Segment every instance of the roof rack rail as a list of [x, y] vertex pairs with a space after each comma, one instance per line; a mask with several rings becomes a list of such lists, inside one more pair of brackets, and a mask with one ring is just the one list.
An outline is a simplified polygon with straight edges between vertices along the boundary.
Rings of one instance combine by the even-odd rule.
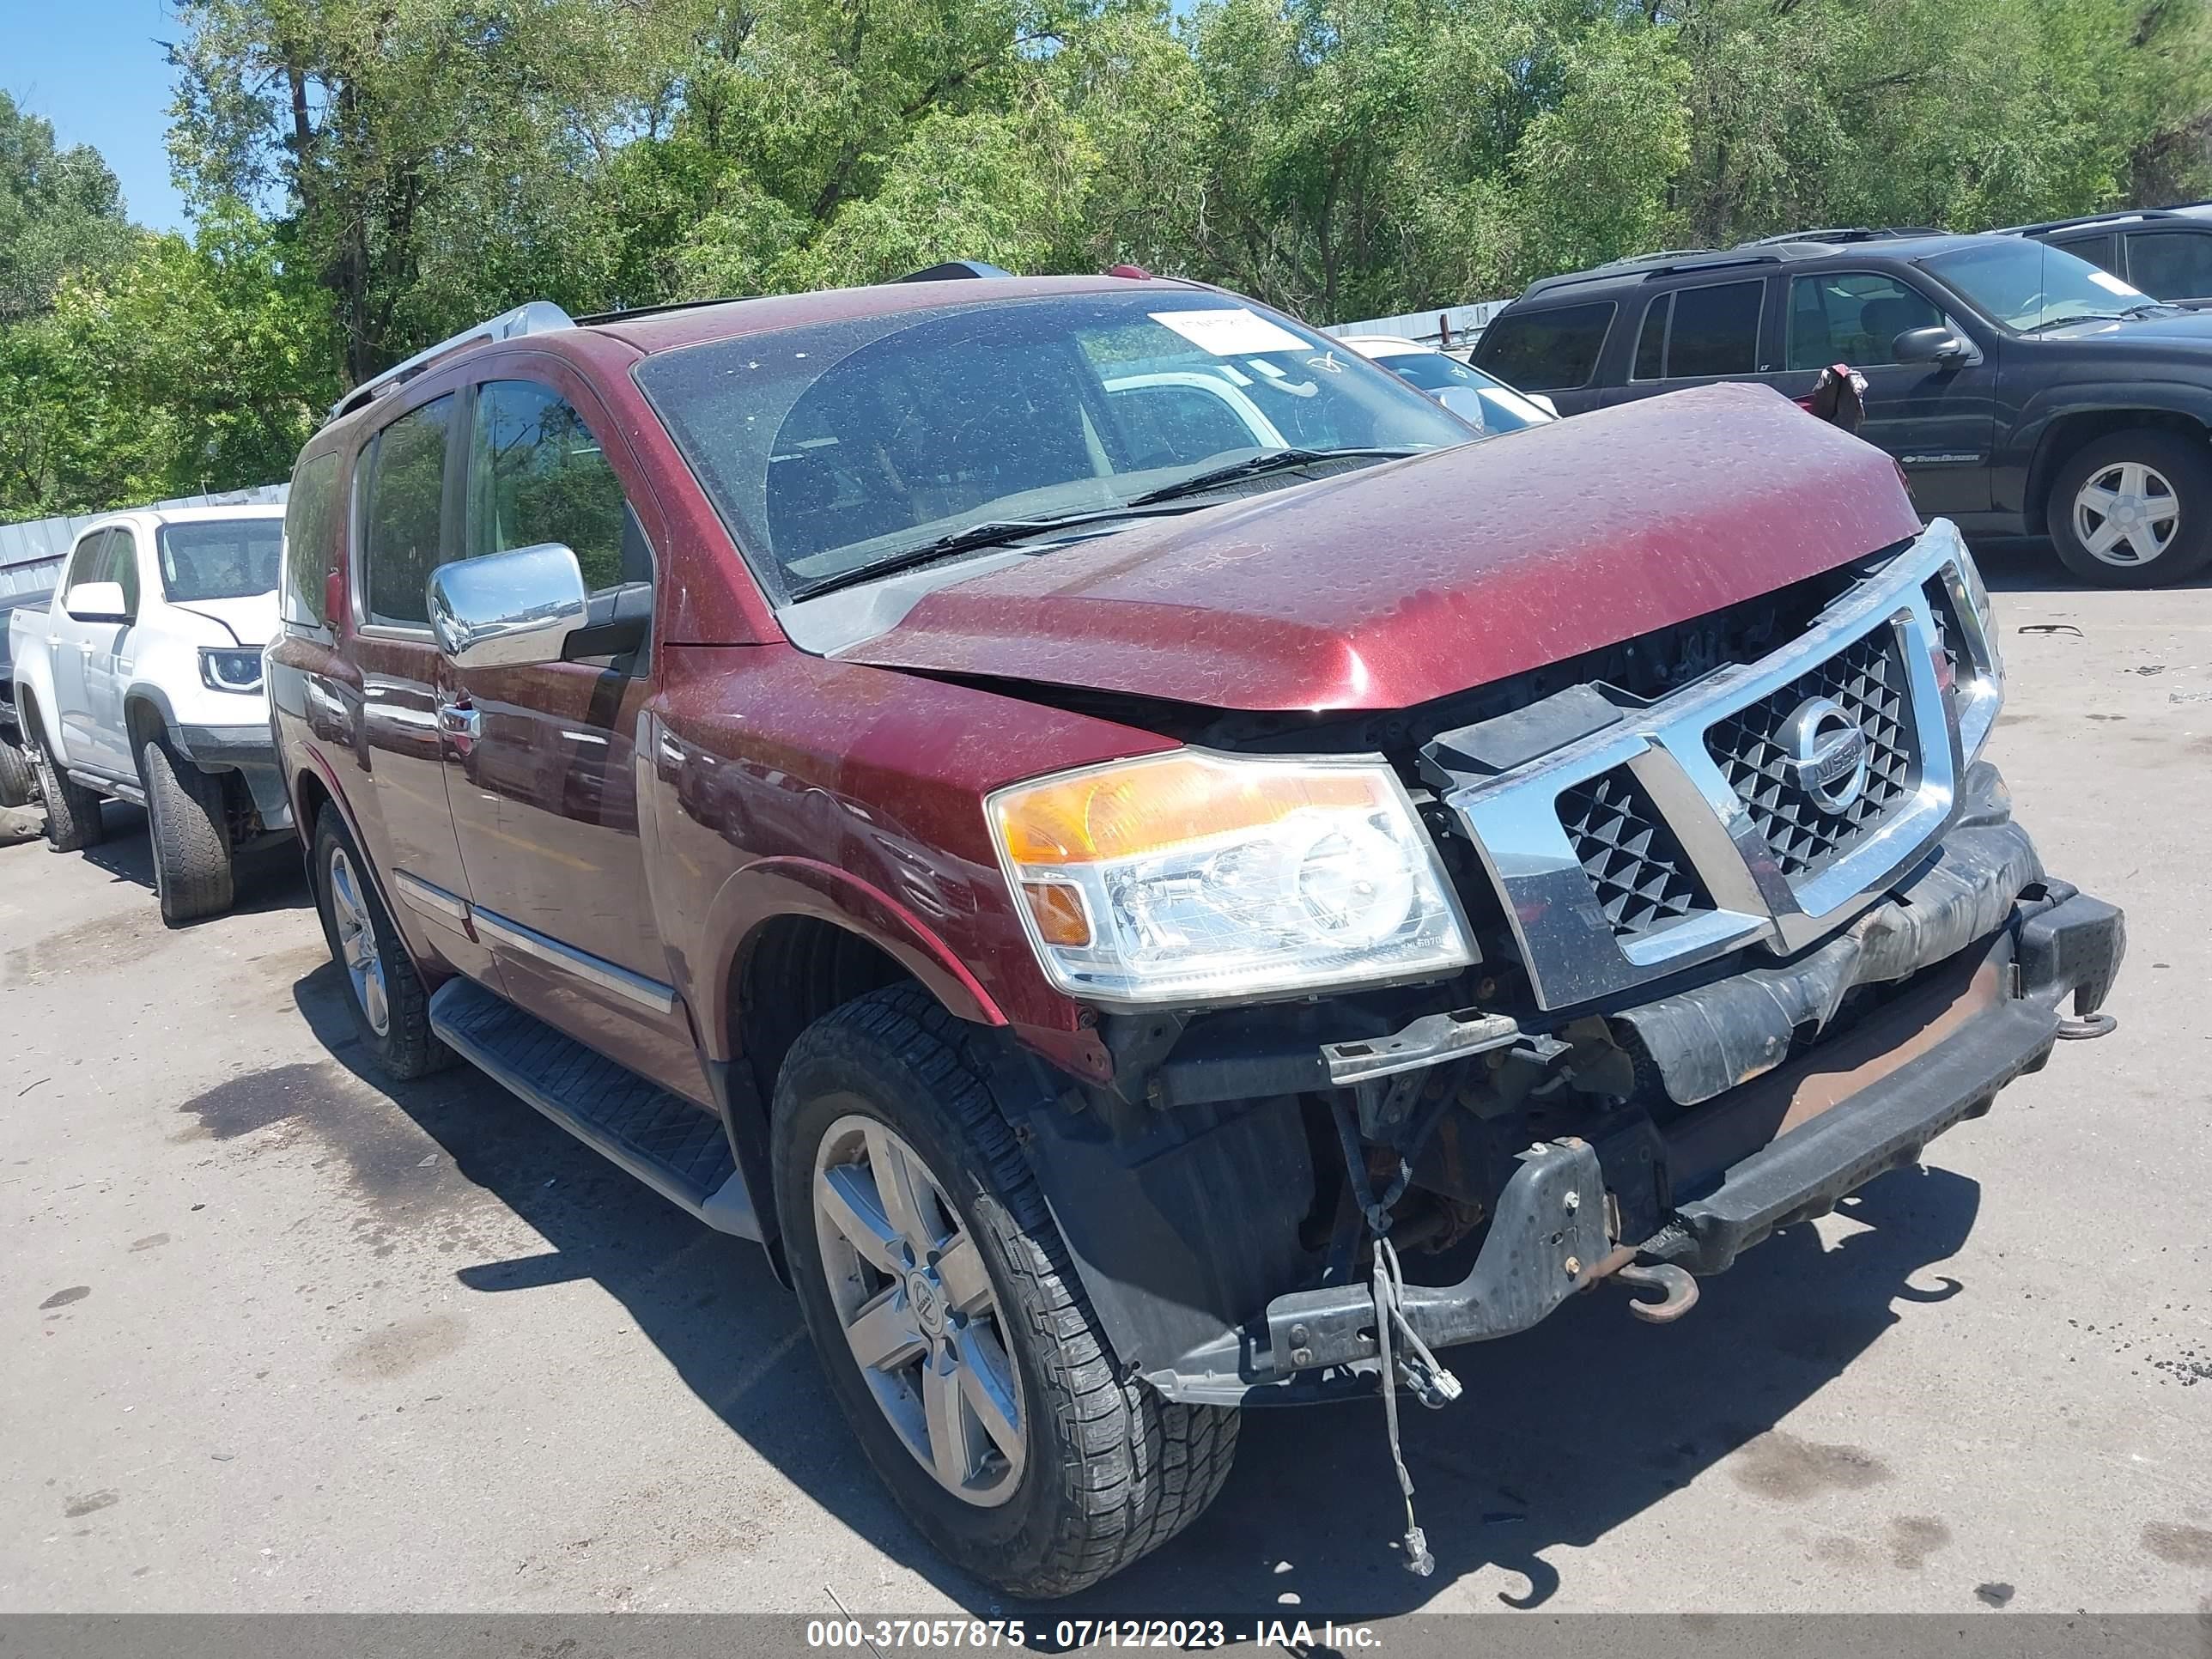
[[708, 298], [659, 302], [576, 316], [571, 319], [574, 326], [583, 327], [629, 320], [639, 318], [738, 302], [750, 296], [720, 296]]
[[[2100, 213], [2004, 228], [1999, 234], [2034, 234], [2065, 228], [2138, 221], [2193, 220], [2194, 216], [2179, 211], [2176, 208], [2145, 208], [2138, 209], [2116, 209]], [[2196, 203], [2181, 205], [2203, 205]]]
[[1746, 248], [1787, 245], [1796, 243], [1852, 244], [1869, 241], [1948, 234], [1939, 227], [1915, 226], [1891, 226], [1887, 227], [1835, 227], [1797, 230], [1760, 237], [1740, 245]]
[[561, 307], [543, 300], [526, 302], [432, 345], [356, 386], [332, 406], [329, 417], [333, 420], [368, 404], [376, 398], [419, 375], [441, 359], [465, 347], [478, 343], [570, 328], [576, 325]]
[[1567, 286], [1637, 277], [1645, 280], [1684, 270], [1723, 268], [1736, 265], [1783, 263], [1784, 255], [1774, 250], [1695, 250], [1626, 258], [1579, 272], [1568, 273], [1538, 280], [1527, 289], [1524, 297]]
[[909, 283], [970, 278], [1008, 278], [1014, 274], [994, 264], [977, 260], [956, 260], [945, 262], [913, 271], [895, 280], [899, 283]]

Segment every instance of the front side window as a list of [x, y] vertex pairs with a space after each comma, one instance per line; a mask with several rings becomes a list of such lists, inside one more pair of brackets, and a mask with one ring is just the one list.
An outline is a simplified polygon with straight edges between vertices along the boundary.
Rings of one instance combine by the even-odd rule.
[[1892, 277], [1870, 272], [1831, 272], [1792, 280], [1788, 366], [1792, 370], [1821, 368], [1838, 363], [1863, 367], [1894, 363], [1893, 343], [1899, 334], [1912, 329], [1946, 325], [1942, 313], [1927, 298]]
[[1466, 442], [1468, 427], [1340, 343], [1213, 294], [1148, 289], [960, 303], [801, 326], [677, 349], [645, 360], [635, 375], [771, 593], [792, 599], [941, 554], [936, 544], [1001, 525], [1042, 526], [1079, 516], [1088, 524], [1143, 514], [1224, 466], [1255, 466], [1283, 485], [1297, 483], [1298, 456], [1352, 450], [1344, 465]]
[[107, 532], [91, 580], [116, 583], [123, 590], [125, 614], [135, 617], [141, 596], [135, 533], [127, 526], [118, 526]]
[[284, 521], [273, 517], [162, 524], [156, 532], [158, 563], [164, 595], [172, 602], [183, 603], [251, 596], [274, 592], [278, 584]]
[[284, 620], [325, 629], [331, 622], [326, 605], [327, 576], [334, 563], [332, 541], [336, 516], [338, 456], [334, 451], [314, 456], [300, 463], [292, 480], [283, 525], [284, 556], [283, 610]]
[[416, 628], [428, 626], [428, 578], [443, 559], [441, 525], [448, 429], [454, 400], [449, 394], [399, 417], [378, 433], [368, 465], [363, 512], [365, 574], [364, 601], [368, 620], [373, 623]]
[[116, 532], [112, 528], [89, 532], [76, 545], [71, 556], [64, 586], [65, 592], [86, 583], [112, 580], [101, 568]]
[[1525, 392], [1578, 389], [1589, 382], [1616, 307], [1611, 301], [1504, 315], [1486, 328], [1476, 354], [1478, 367]]
[[526, 381], [494, 381], [477, 388], [471, 434], [468, 503], [463, 556], [470, 558], [545, 543], [565, 544], [575, 554], [587, 590], [600, 591], [627, 582], [651, 581], [651, 561], [642, 532], [603, 450], [574, 406], [550, 386]]
[[2181, 231], [2134, 232], [2128, 238], [2129, 270], [2136, 286], [2162, 301], [2212, 297], [2212, 232]]
[[2022, 238], [1983, 238], [1957, 251], [1934, 255], [1918, 264], [1990, 320], [2017, 332], [2030, 333], [2077, 320], [2123, 319], [2137, 308], [2154, 304], [2149, 296], [2125, 282], [2060, 249]]

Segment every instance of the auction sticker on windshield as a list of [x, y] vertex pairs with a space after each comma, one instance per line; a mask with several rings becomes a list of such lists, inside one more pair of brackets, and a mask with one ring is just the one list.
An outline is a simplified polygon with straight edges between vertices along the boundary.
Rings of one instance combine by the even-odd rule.
[[1309, 349], [1307, 343], [1247, 307], [1151, 313], [1151, 317], [1206, 351], [1222, 356]]
[[2087, 273], [2090, 281], [2114, 294], [2128, 297], [2141, 299], [2148, 297], [2139, 290], [2123, 281], [2100, 270], [2092, 270]]

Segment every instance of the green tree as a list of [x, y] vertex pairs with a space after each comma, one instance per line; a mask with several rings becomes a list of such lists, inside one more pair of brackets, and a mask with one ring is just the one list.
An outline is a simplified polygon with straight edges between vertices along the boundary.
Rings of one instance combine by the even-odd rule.
[[0, 404], [11, 416], [0, 423], [0, 518], [88, 510], [282, 480], [337, 389], [328, 307], [311, 287], [287, 276], [277, 237], [246, 210], [224, 203], [204, 216], [196, 240], [131, 233], [132, 257], [112, 267], [64, 278], [46, 315], [0, 334]]
[[58, 285], [68, 272], [110, 262], [128, 249], [131, 238], [118, 182], [96, 150], [86, 145], [58, 151], [51, 123], [22, 111], [5, 91], [0, 91], [0, 326], [46, 310]]

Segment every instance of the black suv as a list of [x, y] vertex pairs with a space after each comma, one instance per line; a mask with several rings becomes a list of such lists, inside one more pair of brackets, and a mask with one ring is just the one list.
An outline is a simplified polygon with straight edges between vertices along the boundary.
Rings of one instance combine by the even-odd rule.
[[1547, 393], [1566, 416], [1714, 380], [1756, 380], [1794, 398], [1808, 394], [1821, 367], [1849, 362], [1868, 377], [1864, 437], [1893, 454], [1906, 472], [1923, 516], [1948, 518], [1970, 534], [2051, 533], [2068, 568], [2098, 585], [2149, 588], [2186, 579], [2212, 556], [2212, 315], [2160, 304], [2110, 273], [2061, 250], [2021, 237], [1833, 232], [1722, 251], [1659, 254], [1540, 281], [1487, 325], [1473, 362], [1528, 392]]
[[2172, 207], [2133, 210], [2012, 228], [1998, 234], [2026, 236], [2066, 251], [2120, 277], [2152, 297], [2189, 306], [2212, 306], [2212, 202]]

